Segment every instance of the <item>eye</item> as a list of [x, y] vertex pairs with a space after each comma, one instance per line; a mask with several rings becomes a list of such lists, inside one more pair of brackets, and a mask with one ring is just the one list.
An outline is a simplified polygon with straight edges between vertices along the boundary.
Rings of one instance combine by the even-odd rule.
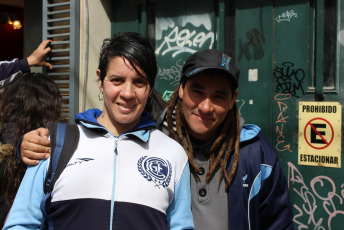
[[217, 101], [221, 101], [226, 100], [226, 96], [224, 95], [214, 95], [214, 99], [219, 100]]
[[200, 90], [198, 89], [194, 89], [193, 88], [192, 93], [199, 95], [202, 95], [204, 93]]
[[135, 80], [134, 83], [137, 87], [145, 87], [148, 83], [146, 79], [142, 78], [139, 78]]
[[112, 83], [117, 85], [123, 82], [123, 79], [122, 78], [118, 78], [114, 77], [115, 78], [111, 78], [110, 80]]

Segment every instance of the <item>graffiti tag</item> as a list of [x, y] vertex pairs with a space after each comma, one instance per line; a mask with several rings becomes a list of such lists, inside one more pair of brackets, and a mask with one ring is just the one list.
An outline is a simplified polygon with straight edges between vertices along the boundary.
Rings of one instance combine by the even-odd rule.
[[163, 68], [159, 67], [157, 76], [158, 76], [159, 79], [170, 81], [170, 84], [175, 86], [179, 85], [181, 73], [184, 62], [182, 59], [179, 59], [176, 63], [175, 65], [171, 66], [168, 68]]
[[294, 12], [294, 10], [289, 10], [291, 11], [287, 11], [283, 13], [282, 14], [277, 16], [275, 19], [278, 23], [283, 22], [281, 21], [286, 21], [290, 22], [291, 18], [294, 17], [296, 18], [297, 17], [297, 13]]
[[164, 56], [167, 53], [172, 52], [172, 58], [179, 54], [184, 52], [193, 53], [203, 46], [208, 40], [208, 48], [212, 48], [214, 41], [214, 34], [211, 30], [206, 34], [205, 32], [201, 32], [197, 33], [196, 30], [191, 31], [188, 29], [183, 29], [179, 31], [179, 27], [177, 25], [168, 35], [164, 37], [162, 44], [156, 49], [155, 54]]
[[276, 126], [277, 139], [276, 150], [281, 151], [285, 151], [294, 152], [290, 149], [291, 145], [285, 143], [286, 139], [284, 135], [285, 134], [284, 129], [284, 127], [287, 123], [289, 116], [284, 115], [287, 113], [288, 105], [286, 104], [286, 100], [287, 100], [292, 96], [289, 94], [278, 94], [275, 96], [275, 100], [276, 100], [278, 105], [279, 111], [277, 118], [275, 122]]
[[263, 10], [264, 9], [260, 8], [259, 19], [260, 29], [254, 28], [250, 29], [246, 34], [246, 43], [243, 43], [242, 39], [240, 37], [239, 40], [239, 53], [238, 58], [239, 62], [241, 60], [243, 56], [249, 61], [250, 61], [252, 57], [250, 52], [250, 48], [253, 49], [253, 56], [254, 60], [259, 60], [263, 58], [264, 56], [264, 51], [262, 45], [266, 43], [266, 41], [263, 32]]
[[[288, 187], [291, 188], [291, 195], [295, 195], [300, 198], [302, 203], [293, 204], [294, 210], [294, 222], [298, 227], [298, 229], [310, 229], [323, 230], [327, 229], [331, 230], [334, 224], [342, 222], [344, 219], [344, 208], [343, 204], [344, 192], [344, 184], [341, 185], [341, 192], [338, 193], [334, 182], [330, 177], [321, 175], [313, 178], [309, 184], [306, 183], [300, 171], [290, 162], [288, 162]], [[318, 215], [325, 212], [325, 215]]]
[[303, 69], [294, 69], [294, 63], [288, 62], [284, 62], [281, 67], [277, 66], [275, 68], [274, 72], [274, 76], [277, 80], [277, 84], [275, 90], [277, 92], [284, 93], [288, 93], [292, 95], [292, 96], [299, 97], [297, 94], [298, 91], [301, 91], [302, 95], [304, 95], [304, 92], [302, 84], [305, 77], [305, 73]]

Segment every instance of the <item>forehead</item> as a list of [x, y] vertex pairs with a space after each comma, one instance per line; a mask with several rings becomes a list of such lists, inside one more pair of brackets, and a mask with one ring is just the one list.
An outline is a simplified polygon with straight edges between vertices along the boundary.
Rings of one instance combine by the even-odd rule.
[[208, 72], [200, 72], [194, 76], [189, 79], [186, 83], [187, 86], [193, 88], [201, 88], [205, 90], [224, 91], [231, 93], [231, 81], [228, 76], [225, 75], [217, 72], [216, 73]]
[[110, 73], [115, 72], [123, 74], [127, 74], [131, 72], [139, 77], [146, 77], [146, 75], [139, 67], [135, 65], [133, 66], [129, 61], [129, 60], [121, 56], [115, 56], [111, 58], [110, 58], [108, 62], [107, 70], [107, 74], [112, 74]]

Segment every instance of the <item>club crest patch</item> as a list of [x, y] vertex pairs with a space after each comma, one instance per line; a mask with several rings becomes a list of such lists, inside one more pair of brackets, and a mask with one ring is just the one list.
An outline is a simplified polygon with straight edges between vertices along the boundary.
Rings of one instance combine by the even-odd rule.
[[157, 187], [160, 189], [160, 185], [161, 186], [165, 188], [169, 185], [171, 179], [172, 171], [172, 167], [169, 161], [156, 157], [152, 157], [144, 156], [139, 159], [137, 164], [138, 170], [142, 175], [143, 177], [149, 181], [152, 181], [155, 185]]

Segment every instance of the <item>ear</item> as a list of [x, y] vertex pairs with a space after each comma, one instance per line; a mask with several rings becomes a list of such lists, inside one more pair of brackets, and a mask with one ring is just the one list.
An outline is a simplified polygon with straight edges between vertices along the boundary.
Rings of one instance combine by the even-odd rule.
[[230, 103], [230, 109], [232, 109], [237, 98], [238, 94], [238, 90], [237, 89], [234, 93]]
[[101, 93], [103, 93], [103, 87], [102, 83], [100, 79], [100, 74], [101, 72], [98, 68], [96, 72], [97, 76], [97, 81], [98, 87]]
[[183, 91], [184, 89], [181, 83], [179, 86], [179, 97], [182, 101], [183, 97]]
[[149, 96], [152, 96], [153, 92], [154, 89], [155, 91], [155, 89], [150, 87], [150, 84], [149, 87], [150, 88], [149, 91]]

